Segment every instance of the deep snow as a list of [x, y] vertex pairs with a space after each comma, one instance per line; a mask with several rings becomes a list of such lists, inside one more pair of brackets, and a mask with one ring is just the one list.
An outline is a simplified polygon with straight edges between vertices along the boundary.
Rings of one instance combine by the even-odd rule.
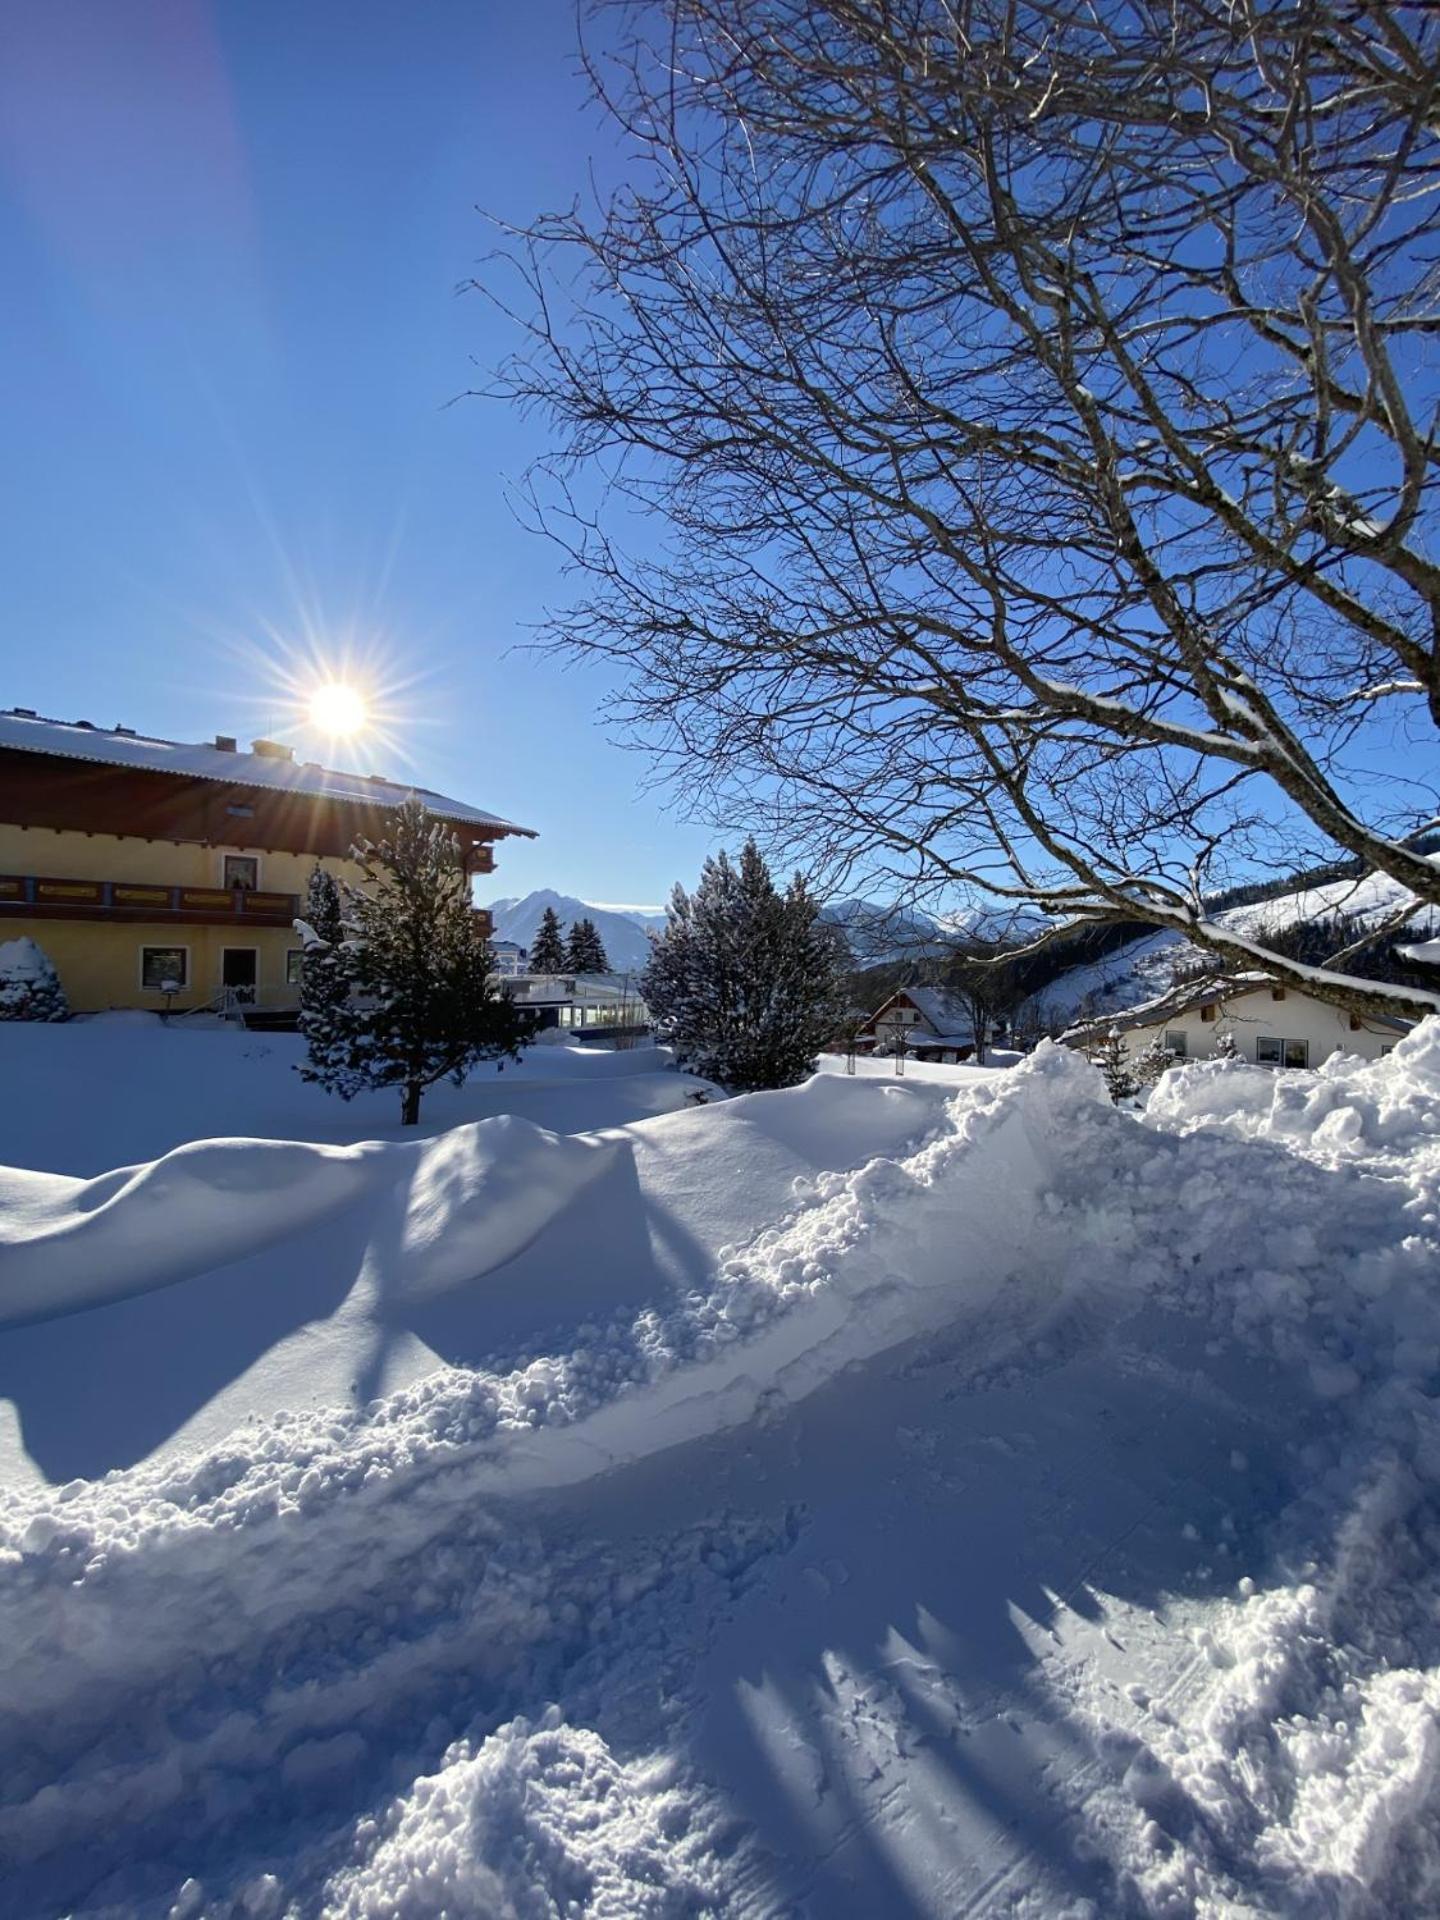
[[[1221, 1061], [1167, 1075], [1143, 1119], [1110, 1109], [1089, 1066], [1052, 1047], [1010, 1072], [815, 1079], [805, 1087], [568, 1135], [491, 1117], [434, 1140], [331, 1153], [286, 1146], [287, 1194], [326, 1193], [309, 1224], [290, 1214], [263, 1247], [209, 1271], [191, 1217], [246, 1218], [222, 1167], [260, 1193], [254, 1142], [219, 1141], [181, 1163], [186, 1279], [0, 1333], [23, 1444], [0, 1519], [0, 1646], [5, 1667], [0, 1849], [16, 1914], [808, 1916], [1390, 1914], [1436, 1911], [1440, 1852], [1435, 1786], [1440, 1669], [1434, 1421], [1440, 1021], [1378, 1063], [1283, 1076]], [[52, 1251], [88, 1229], [97, 1256], [60, 1269], [87, 1288], [143, 1245], [144, 1192], [176, 1176], [158, 1146], [143, 1172], [96, 1186], [19, 1183]], [[0, 1271], [44, 1283], [15, 1233]], [[282, 1403], [276, 1352], [298, 1344]], [[331, 1207], [332, 1168], [359, 1184]], [[169, 1405], [167, 1379], [198, 1371]]]

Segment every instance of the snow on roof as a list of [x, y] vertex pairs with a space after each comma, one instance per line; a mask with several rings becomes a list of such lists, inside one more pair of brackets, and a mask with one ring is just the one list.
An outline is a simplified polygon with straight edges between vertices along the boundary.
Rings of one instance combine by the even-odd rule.
[[1429, 966], [1440, 965], [1440, 938], [1433, 938], [1400, 946], [1396, 950], [1402, 958], [1411, 962]]
[[901, 990], [938, 1036], [948, 1036], [953, 1039], [963, 1034], [962, 1044], [968, 1044], [972, 1038], [969, 1014], [963, 1003], [941, 988], [916, 986]]
[[[1262, 971], [1247, 971], [1235, 974], [1206, 976], [1175, 984], [1164, 993], [1118, 1012], [1081, 1022], [1067, 1029], [1060, 1037], [1066, 1044], [1114, 1032], [1125, 1032], [1156, 1025], [1192, 1010], [1283, 985]], [[1384, 1015], [1366, 1015], [1371, 1024], [1404, 1033], [1410, 1031], [1410, 1022]], [[1305, 997], [1305, 989], [1286, 985], [1283, 991]]]
[[498, 833], [535, 837], [534, 831], [428, 789], [379, 776], [331, 770], [312, 762], [296, 762], [285, 750], [272, 754], [236, 751], [209, 743], [182, 743], [82, 722], [62, 722], [18, 710], [0, 711], [0, 748], [320, 798], [396, 808], [413, 792], [435, 816], [454, 822], [492, 828]]

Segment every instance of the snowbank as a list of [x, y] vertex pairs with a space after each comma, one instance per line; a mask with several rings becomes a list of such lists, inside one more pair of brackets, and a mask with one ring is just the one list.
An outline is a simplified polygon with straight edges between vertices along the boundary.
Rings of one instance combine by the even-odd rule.
[[[0, 1509], [0, 1626], [9, 1714], [0, 1837], [18, 1910], [125, 1913], [784, 1912], [843, 1916], [1009, 1910], [1021, 1915], [1433, 1912], [1440, 1889], [1440, 1517], [1435, 1510], [1440, 1021], [1377, 1062], [1286, 1076], [1216, 1061], [1166, 1075], [1142, 1120], [1112, 1109], [1085, 1061], [1047, 1046], [1010, 1071], [911, 1086], [837, 1077], [576, 1140], [491, 1120], [438, 1141], [337, 1151], [223, 1142], [97, 1182], [16, 1187], [60, 1268], [86, 1229], [123, 1264], [143, 1242], [150, 1192], [209, 1193], [226, 1232], [246, 1232], [244, 1198], [216, 1169], [285, 1168], [282, 1205], [356, 1216], [372, 1336], [388, 1338], [385, 1311], [454, 1295], [481, 1317], [587, 1260], [600, 1276], [540, 1344], [433, 1369], [371, 1399], [297, 1407], [105, 1478], [12, 1493]], [[73, 1342], [112, 1313], [165, 1311], [222, 1280], [206, 1272], [169, 1290], [5, 1336]]]

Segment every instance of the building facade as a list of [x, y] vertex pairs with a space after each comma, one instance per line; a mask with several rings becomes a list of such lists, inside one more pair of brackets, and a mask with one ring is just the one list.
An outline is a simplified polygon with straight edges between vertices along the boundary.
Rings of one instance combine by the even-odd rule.
[[75, 1012], [253, 1007], [283, 1011], [297, 1006], [303, 954], [294, 927], [315, 865], [355, 881], [361, 873], [349, 850], [360, 839], [378, 840], [411, 790], [457, 834], [470, 873], [493, 871], [495, 841], [531, 831], [462, 802], [373, 775], [342, 773], [295, 759], [291, 748], [260, 739], [246, 752], [228, 735], [203, 744], [166, 741], [124, 729], [52, 721], [23, 709], [0, 713], [0, 940], [28, 935], [49, 955]]
[[941, 1063], [965, 1062], [974, 1055], [974, 1037], [968, 1013], [962, 1003], [940, 988], [916, 986], [895, 991], [856, 1031], [856, 1051], [890, 1055], [902, 1051], [919, 1059]]
[[1136, 1055], [1157, 1041], [1178, 1062], [1217, 1057], [1219, 1035], [1229, 1036], [1223, 1049], [1250, 1063], [1282, 1069], [1313, 1069], [1338, 1052], [1369, 1059], [1381, 1058], [1410, 1029], [1406, 1021], [1353, 1014], [1302, 991], [1252, 974], [1188, 983], [1142, 1005], [1077, 1026], [1061, 1036], [1067, 1044], [1085, 1047], [1119, 1031], [1129, 1052]]

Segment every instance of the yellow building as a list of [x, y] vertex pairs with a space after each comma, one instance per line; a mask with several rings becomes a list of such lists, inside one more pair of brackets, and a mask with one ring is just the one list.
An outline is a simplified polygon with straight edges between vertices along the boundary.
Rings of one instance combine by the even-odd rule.
[[471, 873], [492, 871], [494, 841], [531, 831], [462, 802], [373, 775], [343, 773], [296, 760], [290, 747], [258, 739], [246, 753], [231, 736], [200, 744], [158, 740], [127, 729], [57, 722], [19, 708], [0, 714], [0, 940], [30, 936], [52, 959], [73, 1010], [197, 1008], [283, 1013], [297, 1006], [301, 947], [293, 927], [315, 864], [354, 880], [360, 869], [348, 855], [355, 841], [383, 837], [388, 818], [412, 791], [457, 834]]

